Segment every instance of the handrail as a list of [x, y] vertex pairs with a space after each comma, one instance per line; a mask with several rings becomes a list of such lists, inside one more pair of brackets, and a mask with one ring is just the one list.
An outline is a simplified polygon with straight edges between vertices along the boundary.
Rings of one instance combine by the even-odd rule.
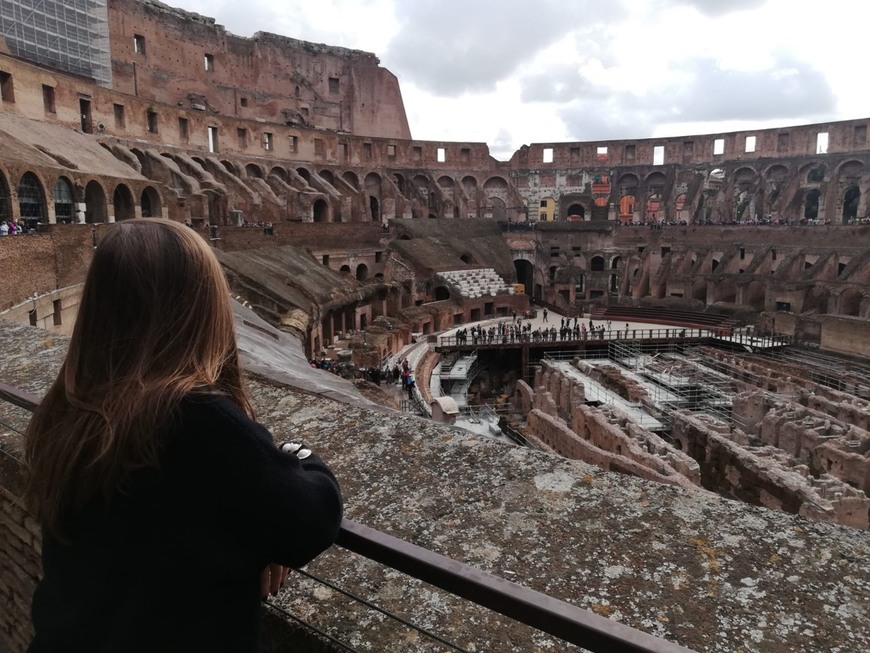
[[[635, 653], [693, 653], [689, 649], [528, 588], [347, 519], [343, 519], [336, 542], [339, 546], [551, 635], [594, 652]], [[0, 399], [32, 412], [41, 401], [36, 396], [0, 382]]]

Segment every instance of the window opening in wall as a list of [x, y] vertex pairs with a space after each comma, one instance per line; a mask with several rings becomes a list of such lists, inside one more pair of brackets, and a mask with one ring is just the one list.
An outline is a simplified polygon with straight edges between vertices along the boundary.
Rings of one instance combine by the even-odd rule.
[[853, 133], [853, 142], [855, 146], [861, 146], [866, 144], [867, 138], [867, 129], [866, 125], [855, 125]]
[[302, 107], [301, 106], [300, 111], [305, 118], [309, 118], [309, 108], [307, 107]]
[[828, 154], [828, 145], [829, 137], [828, 132], [821, 132], [817, 134], [816, 154]]
[[550, 147], [545, 147], [547, 148], [543, 148], [542, 157], [542, 163], [553, 163], [554, 157], [554, 149]]
[[388, 144], [390, 145], [387, 145], [387, 155], [391, 158], [395, 158], [396, 156], [396, 146], [392, 144]]
[[145, 55], [146, 53], [146, 44], [145, 37], [138, 34], [134, 34], [133, 39], [134, 53]]
[[324, 158], [324, 143], [323, 139], [319, 139], [315, 138], [314, 141], [314, 151], [315, 157], [320, 158]]
[[436, 155], [437, 161], [441, 163], [446, 162], [446, 148], [440, 147], [437, 150]]
[[740, 248], [739, 253], [739, 258], [744, 261], [746, 252], [745, 253], [745, 248]]
[[663, 165], [665, 158], [665, 150], [664, 146], [658, 145], [660, 146], [654, 146], [653, 151], [653, 165]]
[[263, 132], [263, 146], [265, 150], [269, 151], [273, 150], [274, 145], [273, 134], [269, 132]]
[[418, 146], [414, 146], [412, 149], [413, 160], [416, 161], [422, 161], [422, 147]]
[[54, 192], [55, 213], [57, 222], [67, 224], [71, 223], [74, 217], [74, 198], [72, 188], [70, 183], [65, 177], [60, 177], [55, 185]]
[[788, 151], [790, 142], [789, 133], [779, 133], [777, 137], [777, 152], [784, 152]]
[[579, 147], [572, 147], [569, 151], [569, 159], [571, 163], [575, 164], [580, 162], [581, 156], [581, 151]]
[[242, 128], [238, 128], [237, 131], [238, 147], [243, 150], [247, 148], [248, 144], [248, 140], [247, 129]]
[[382, 262], [382, 258], [383, 252], [381, 251], [376, 251], [375, 254], [375, 262], [378, 263]]
[[372, 143], [363, 143], [363, 156], [365, 160], [371, 160], [373, 155], [373, 150]]
[[0, 101], [5, 102], [14, 103], [14, 96], [13, 79], [11, 74], [4, 71], [0, 71]]
[[469, 148], [460, 148], [460, 161], [463, 163], [470, 163], [470, 155], [471, 153]]
[[248, 105], [248, 98], [244, 97], [241, 97], [240, 100], [240, 106], [245, 107], [249, 106]]
[[62, 300], [58, 299], [53, 301], [53, 322], [54, 326], [60, 326], [63, 324], [62, 319]]
[[44, 107], [45, 113], [56, 113], [55, 96], [55, 91], [54, 87], [47, 85], [42, 85]]
[[329, 92], [333, 94], [338, 94], [340, 91], [340, 82], [339, 78], [335, 77], [329, 77], [328, 82]]
[[347, 160], [349, 151], [348, 147], [348, 143], [343, 142], [339, 144], [340, 155], [342, 160]]
[[625, 146], [624, 158], [626, 162], [633, 162], [636, 157], [636, 147], [633, 143]]
[[745, 140], [745, 153], [751, 153], [755, 152], [756, 148], [756, 136], [747, 136]]
[[84, 99], [80, 99], [81, 129], [85, 133], [93, 133], [93, 125], [91, 111], [91, 104], [90, 100]]
[[670, 253], [671, 249], [670, 247], [661, 247], [661, 256], [665, 256]]
[[209, 152], [214, 153], [218, 151], [219, 144], [218, 143], [218, 126], [208, 126], [208, 144]]
[[718, 138], [714, 139], [713, 148], [713, 155], [720, 155], [724, 154], [725, 148], [725, 142], [724, 138]]
[[608, 147], [606, 146], [598, 146], [596, 149], [596, 154], [599, 160], [602, 158], [606, 158], [608, 154]]
[[30, 326], [37, 326], [37, 312], [35, 308], [34, 309], [30, 309], [28, 312], [29, 322]]
[[158, 133], [158, 114], [150, 109], [146, 114], [147, 130], [151, 133]]
[[179, 137], [181, 141], [186, 143], [189, 139], [189, 126], [187, 118], [179, 117], [178, 121], [179, 133]]
[[115, 127], [121, 129], [125, 128], [125, 106], [120, 104], [115, 103], [113, 106], [113, 113], [114, 117]]
[[330, 256], [328, 255], [323, 255], [322, 258], [322, 263], [324, 266], [328, 266], [330, 261]]
[[298, 137], [294, 135], [288, 136], [289, 142], [290, 153], [298, 153]]
[[206, 53], [204, 56], [204, 67], [207, 72], [213, 72], [215, 68], [214, 55]]

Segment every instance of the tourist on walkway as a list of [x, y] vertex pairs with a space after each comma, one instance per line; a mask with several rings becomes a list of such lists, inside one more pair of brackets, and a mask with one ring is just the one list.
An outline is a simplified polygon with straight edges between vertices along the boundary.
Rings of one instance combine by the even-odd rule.
[[42, 525], [43, 576], [33, 598], [32, 613], [35, 636], [28, 651], [233, 651], [259, 651], [262, 597], [278, 591], [290, 568], [302, 566], [333, 544], [343, 512], [338, 483], [328, 467], [302, 443], [288, 443], [279, 450], [267, 429], [255, 421], [239, 363], [229, 289], [217, 259], [204, 239], [179, 222], [142, 218], [112, 225], [92, 258], [68, 352], [58, 376], [32, 418], [24, 438], [28, 470], [27, 504]]

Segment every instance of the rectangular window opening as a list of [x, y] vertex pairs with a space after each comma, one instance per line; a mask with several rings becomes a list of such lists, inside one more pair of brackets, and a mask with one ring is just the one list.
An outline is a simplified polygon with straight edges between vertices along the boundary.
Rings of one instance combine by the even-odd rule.
[[790, 143], [789, 133], [779, 133], [777, 137], [777, 152], [787, 152], [789, 148]]
[[336, 77], [329, 77], [328, 82], [329, 92], [332, 94], [338, 94], [340, 91], [340, 79]]
[[215, 69], [214, 55], [206, 53], [204, 56], [204, 65], [205, 71], [209, 72], [213, 72]]
[[218, 126], [208, 126], [208, 144], [209, 152], [214, 153], [218, 152], [219, 143], [218, 142]]
[[323, 139], [314, 138], [314, 151], [315, 157], [319, 158], [323, 158], [325, 150], [324, 143]]
[[56, 113], [55, 96], [55, 88], [48, 85], [42, 85], [44, 106], [45, 113]]
[[544, 147], [542, 154], [542, 163], [553, 163], [554, 159], [554, 149], [551, 147]]
[[179, 117], [178, 122], [179, 133], [179, 137], [182, 142], [188, 142], [189, 138], [189, 126], [188, 119], [183, 117]]
[[713, 155], [720, 155], [724, 154], [725, 150], [725, 138], [718, 138], [714, 139], [713, 148]]
[[414, 146], [412, 149], [412, 156], [413, 160], [418, 162], [422, 160], [422, 146]]
[[58, 299], [53, 301], [53, 322], [54, 326], [60, 326], [63, 324], [62, 317], [62, 300]]
[[596, 149], [596, 154], [599, 159], [603, 157], [604, 158], [606, 158], [608, 153], [608, 147], [606, 146], [598, 146]]
[[115, 127], [119, 129], [124, 129], [126, 125], [125, 114], [125, 106], [120, 104], [115, 103], [113, 106], [113, 111], [114, 117]]
[[263, 148], [268, 151], [272, 151], [274, 147], [273, 133], [268, 132], [263, 132]]
[[391, 158], [395, 158], [396, 156], [396, 146], [392, 144], [388, 144], [387, 147], [387, 155]]
[[853, 137], [853, 141], [855, 146], [861, 146], [866, 144], [867, 140], [867, 129], [866, 125], [856, 125], [854, 128]]
[[636, 157], [636, 145], [630, 144], [625, 146], [625, 162], [633, 162]]
[[138, 34], [134, 34], [133, 40], [134, 52], [138, 54], [145, 55], [146, 53], [146, 44], [145, 37]]
[[460, 159], [462, 163], [470, 163], [471, 153], [470, 148], [460, 148]]
[[248, 105], [248, 98], [246, 97], [241, 97], [240, 100], [240, 106], [245, 107], [249, 106]]
[[755, 152], [756, 148], [756, 136], [747, 136], [745, 140], [745, 153], [751, 153]]
[[817, 134], [816, 154], [827, 154], [828, 152], [829, 136], [828, 132], [821, 132]]
[[247, 129], [242, 128], [238, 128], [237, 131], [238, 147], [243, 150], [247, 148], [248, 144], [248, 136]]
[[366, 161], [371, 160], [373, 156], [373, 148], [372, 143], [365, 142], [367, 143], [363, 143], [363, 156]]
[[665, 147], [661, 145], [653, 147], [653, 165], [663, 165], [665, 160]]
[[446, 148], [440, 147], [437, 150], [436, 157], [437, 155], [437, 161], [440, 163], [446, 162]]
[[288, 138], [289, 142], [290, 153], [298, 153], [298, 137], [294, 135], [290, 135]]
[[153, 133], [158, 133], [158, 114], [153, 111], [148, 111], [146, 114], [147, 124], [147, 128], [148, 132]]
[[14, 103], [15, 100], [14, 95], [13, 78], [11, 74], [4, 71], [0, 71], [0, 101], [5, 102]]
[[349, 149], [348, 148], [348, 143], [344, 142], [343, 142], [339, 144], [341, 159], [343, 160], [347, 160], [348, 156]]

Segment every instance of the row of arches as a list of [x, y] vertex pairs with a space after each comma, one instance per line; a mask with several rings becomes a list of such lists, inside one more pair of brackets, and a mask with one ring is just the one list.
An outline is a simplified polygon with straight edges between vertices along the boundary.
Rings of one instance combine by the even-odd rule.
[[[73, 223], [79, 220], [77, 205], [84, 204], [84, 221], [88, 223], [109, 222], [107, 194], [102, 184], [93, 179], [82, 188], [77, 188], [67, 176], [59, 176], [54, 184], [50, 197], [53, 203], [55, 221], [61, 223]], [[19, 217], [26, 222], [35, 223], [50, 221], [49, 198], [41, 180], [34, 172], [28, 171], [23, 174], [16, 187]], [[137, 200], [129, 186], [119, 182], [112, 191], [112, 206], [114, 210], [114, 219], [118, 221], [136, 217]], [[162, 202], [159, 192], [152, 186], [146, 186], [138, 198], [138, 203], [143, 217], [160, 217], [162, 213]], [[13, 219], [12, 202], [13, 198], [6, 176], [0, 171], [0, 221]]]

